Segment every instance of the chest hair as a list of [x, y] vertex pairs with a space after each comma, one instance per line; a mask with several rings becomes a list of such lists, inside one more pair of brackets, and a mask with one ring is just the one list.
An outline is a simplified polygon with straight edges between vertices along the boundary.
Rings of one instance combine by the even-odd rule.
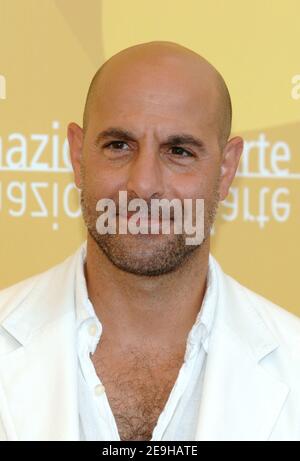
[[176, 380], [184, 359], [184, 351], [167, 353], [143, 352], [139, 350], [132, 350], [120, 355], [112, 355], [103, 347], [96, 351], [92, 359], [98, 376], [105, 387], [110, 406], [116, 422], [121, 440], [127, 441], [134, 440], [151, 440], [153, 431], [159, 417], [165, 406]]

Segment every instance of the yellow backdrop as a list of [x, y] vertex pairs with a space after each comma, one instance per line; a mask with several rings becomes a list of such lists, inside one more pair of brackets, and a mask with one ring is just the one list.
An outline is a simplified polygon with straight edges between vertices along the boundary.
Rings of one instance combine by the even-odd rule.
[[66, 127], [69, 120], [81, 123], [84, 100], [91, 77], [102, 62], [120, 50], [134, 44], [154, 40], [170, 40], [191, 48], [203, 55], [220, 70], [228, 84], [232, 96], [234, 113], [233, 133], [244, 136], [246, 144], [238, 175], [225, 202], [220, 209], [212, 240], [212, 251], [227, 272], [247, 286], [299, 315], [298, 279], [300, 206], [300, 167], [299, 148], [300, 94], [299, 27], [300, 7], [299, 0], [131, 0], [0, 0], [0, 215], [1, 229], [0, 252], [0, 289], [26, 277], [39, 272], [62, 260], [76, 249], [85, 236], [79, 210], [78, 193], [72, 182], [66, 137]]

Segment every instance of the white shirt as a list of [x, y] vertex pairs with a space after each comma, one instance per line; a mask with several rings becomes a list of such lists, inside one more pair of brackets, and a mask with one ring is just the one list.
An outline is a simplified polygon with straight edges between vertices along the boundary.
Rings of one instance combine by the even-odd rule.
[[[191, 441], [195, 440], [203, 379], [204, 375], [210, 335], [212, 330], [216, 305], [216, 278], [214, 274], [213, 266], [209, 260], [207, 286], [202, 305], [195, 322], [188, 335], [184, 360], [179, 372], [175, 383], [162, 412], [153, 431], [151, 441]], [[86, 244], [82, 251], [82, 258], [76, 270], [76, 295], [75, 299], [77, 318], [78, 340], [78, 373], [80, 436], [80, 440], [87, 441], [120, 441], [120, 435], [100, 376], [98, 376], [90, 356], [96, 349], [102, 333], [102, 326], [88, 297], [84, 271], [84, 264], [86, 257]]]

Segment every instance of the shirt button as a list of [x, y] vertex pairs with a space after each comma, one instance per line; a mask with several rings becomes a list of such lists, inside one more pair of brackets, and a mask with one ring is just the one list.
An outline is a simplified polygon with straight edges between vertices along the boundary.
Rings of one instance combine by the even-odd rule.
[[96, 324], [91, 324], [89, 327], [89, 333], [91, 336], [95, 336], [97, 332], [97, 328]]
[[104, 394], [105, 388], [102, 384], [97, 384], [99, 385], [95, 386], [94, 392], [95, 390], [95, 395], [100, 396], [103, 392]]

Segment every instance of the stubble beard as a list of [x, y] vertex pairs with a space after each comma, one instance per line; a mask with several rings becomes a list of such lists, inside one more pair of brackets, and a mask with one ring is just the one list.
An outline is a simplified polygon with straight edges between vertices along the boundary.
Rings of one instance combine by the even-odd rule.
[[211, 228], [214, 222], [219, 203], [219, 177], [213, 189], [212, 198], [204, 203], [204, 237], [201, 243], [196, 245], [186, 245], [187, 234], [177, 234], [173, 233], [169, 235], [163, 234], [151, 236], [126, 234], [99, 234], [96, 228], [96, 223], [98, 216], [96, 209], [97, 199], [90, 197], [84, 183], [82, 184], [81, 199], [81, 206], [83, 218], [89, 234], [100, 250], [114, 266], [126, 272], [142, 276], [157, 276], [173, 272], [179, 269], [187, 260], [200, 251], [210, 234]]

